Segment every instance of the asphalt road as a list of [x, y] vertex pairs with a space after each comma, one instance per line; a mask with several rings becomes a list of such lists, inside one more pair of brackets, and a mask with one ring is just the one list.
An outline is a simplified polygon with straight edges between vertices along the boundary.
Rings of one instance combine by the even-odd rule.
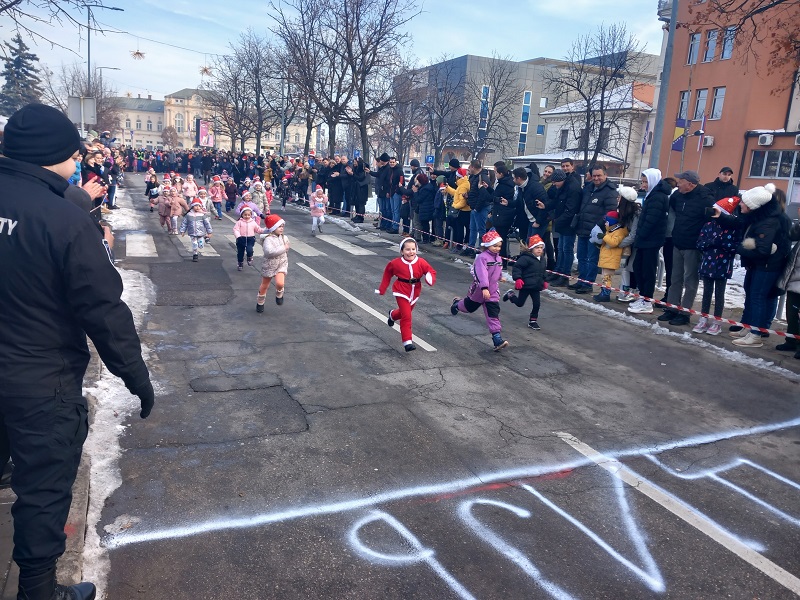
[[776, 599], [800, 596], [800, 398], [797, 375], [749, 365], [741, 354], [727, 354], [596, 313], [558, 297], [544, 297], [538, 333], [526, 328], [528, 309], [503, 304], [501, 318], [510, 348], [495, 354], [481, 314], [450, 316], [450, 301], [469, 287], [469, 271], [440, 251], [424, 254], [439, 272], [437, 286], [425, 289], [414, 313], [414, 333], [432, 349], [403, 352], [399, 334], [384, 322], [393, 298], [374, 294], [386, 262], [397, 255], [397, 235], [385, 240], [327, 223], [324, 238], [311, 238], [309, 215], [292, 207], [285, 212], [287, 236], [299, 243], [291, 252], [285, 304], [278, 307], [270, 294], [263, 315], [254, 312], [260, 265], [237, 272], [231, 221], [215, 221], [214, 252], [193, 263], [182, 241], [158, 231], [157, 215], [147, 212], [138, 176], [130, 177], [120, 220], [129, 230], [118, 230], [117, 265], [146, 274], [156, 287], [155, 303], [147, 308], [141, 338], [152, 353], [149, 364], [161, 391], [149, 420], [129, 419], [120, 440], [124, 452], [118, 463], [122, 484], [108, 499], [96, 528], [109, 558], [108, 599], [465, 598], [693, 598]]

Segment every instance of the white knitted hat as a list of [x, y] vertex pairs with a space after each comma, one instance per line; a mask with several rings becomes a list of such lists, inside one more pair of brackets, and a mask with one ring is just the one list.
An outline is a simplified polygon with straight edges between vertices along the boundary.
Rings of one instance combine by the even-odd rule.
[[756, 187], [741, 193], [742, 202], [751, 210], [755, 210], [765, 205], [771, 200], [776, 189], [773, 183], [769, 183], [764, 186]]

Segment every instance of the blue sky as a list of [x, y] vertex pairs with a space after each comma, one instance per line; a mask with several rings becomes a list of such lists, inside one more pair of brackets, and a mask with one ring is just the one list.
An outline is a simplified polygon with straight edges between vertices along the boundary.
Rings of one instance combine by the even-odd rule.
[[[249, 25], [266, 33], [271, 23], [268, 2], [213, 2], [209, 0], [138, 0], [132, 3], [106, 0], [107, 5], [125, 7], [125, 12], [96, 10], [96, 20], [103, 25], [126, 33], [91, 33], [92, 64], [96, 67], [117, 67], [120, 71], [104, 70], [103, 77], [110, 79], [121, 95], [151, 94], [160, 100], [166, 94], [188, 87], [197, 87], [201, 80], [199, 70], [214, 54], [225, 54], [229, 44]], [[492, 51], [520, 60], [542, 56], [563, 58], [576, 36], [588, 33], [602, 23], [625, 21], [629, 30], [647, 45], [646, 51], [659, 54], [661, 41], [661, 23], [656, 19], [657, 0], [519, 0], [503, 3], [468, 0], [457, 2], [424, 0], [422, 17], [415, 18], [408, 27], [412, 40], [408, 47], [421, 63], [429, 62], [445, 52], [452, 56], [468, 54], [491, 55]], [[40, 25], [35, 29], [68, 50], [40, 41], [25, 40], [43, 63], [56, 71], [61, 62], [86, 64], [86, 29], [68, 25], [52, 27]], [[13, 35], [7, 20], [0, 19], [0, 36], [5, 40]], [[134, 60], [130, 54], [137, 49], [145, 54], [144, 60]], [[86, 21], [86, 13], [74, 15], [81, 23]], [[178, 46], [186, 49], [171, 48], [162, 43]]]

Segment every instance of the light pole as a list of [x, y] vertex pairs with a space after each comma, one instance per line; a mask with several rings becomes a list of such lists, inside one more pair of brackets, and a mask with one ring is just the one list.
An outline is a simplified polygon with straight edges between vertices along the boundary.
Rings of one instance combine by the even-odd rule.
[[90, 41], [91, 35], [91, 27], [92, 13], [91, 8], [95, 7], [113, 10], [123, 12], [124, 8], [106, 6], [102, 4], [86, 4], [87, 12], [87, 88], [87, 94], [91, 94], [91, 45]]

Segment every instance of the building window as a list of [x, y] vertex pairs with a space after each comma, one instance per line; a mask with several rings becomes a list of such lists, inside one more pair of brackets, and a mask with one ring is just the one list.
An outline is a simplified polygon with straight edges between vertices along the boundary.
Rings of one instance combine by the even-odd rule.
[[524, 144], [519, 144], [518, 147], [518, 156], [520, 156], [524, 155], [526, 145]]
[[718, 32], [717, 30], [710, 30], [706, 32], [706, 47], [703, 59], [703, 62], [709, 62], [713, 61], [716, 51], [717, 40]]
[[157, 131], [162, 131], [163, 129], [163, 125], [160, 119], [157, 124]]
[[490, 87], [487, 85], [483, 85], [481, 93], [479, 122], [478, 133], [478, 139], [483, 141], [486, 137], [486, 132], [488, 121], [489, 102], [490, 94]]
[[184, 120], [183, 115], [180, 113], [176, 115], [175, 120], [175, 128], [178, 134], [179, 133], [183, 133], [184, 127]]
[[730, 59], [732, 55], [735, 36], [736, 34], [736, 27], [729, 27], [725, 29], [723, 37], [722, 47], [720, 59], [723, 60]]
[[126, 118], [125, 123], [125, 128], [126, 130], [130, 130], [131, 128], [131, 122], [130, 118]]
[[300, 137], [298, 133], [297, 132], [294, 136], [294, 141], [295, 143], [299, 143], [300, 141]]
[[696, 64], [698, 56], [699, 50], [701, 33], [694, 33], [690, 34], [689, 41], [689, 48], [687, 61], [687, 65], [692, 65]]
[[519, 133], [518, 148], [518, 154], [520, 155], [524, 154], [527, 141], [527, 136], [529, 124], [532, 98], [532, 91], [525, 91], [523, 95], [523, 102], [521, 114], [521, 121]]
[[725, 99], [726, 87], [713, 88], [713, 95], [711, 112], [710, 119], [720, 119], [722, 115], [724, 100]]
[[599, 135], [598, 144], [598, 148], [601, 150], [607, 150], [609, 142], [610, 136], [610, 128], [602, 128]]
[[567, 129], [562, 129], [560, 132], [559, 149], [566, 149], [567, 147], [568, 138], [569, 130]]
[[588, 148], [589, 142], [589, 131], [584, 128], [579, 130], [579, 140], [578, 138], [579, 145], [578, 149], [581, 150]]
[[695, 108], [694, 113], [693, 120], [701, 120], [705, 112], [707, 97], [708, 93], [708, 89], [698, 89], [697, 94]]
[[749, 176], [754, 178], [785, 179], [800, 177], [800, 153], [796, 151], [757, 151], [753, 151]]
[[520, 132], [523, 133], [527, 133], [528, 131], [528, 124], [526, 123], [522, 123], [521, 125]]
[[151, 119], [149, 117], [146, 123], [146, 130], [148, 131], [152, 131], [153, 129], [153, 124]]
[[680, 91], [680, 97], [678, 113], [678, 119], [686, 120], [688, 117], [688, 109], [690, 98], [690, 91]]
[[538, 125], [537, 126], [536, 135], [544, 135], [545, 131], [545, 126], [541, 124], [540, 124]]
[[523, 97], [523, 105], [529, 105], [531, 104], [531, 100], [532, 94], [530, 91], [525, 91]]
[[548, 104], [548, 100], [546, 97], [542, 97], [541, 99], [540, 97], [540, 108], [545, 109], [546, 109]]
[[135, 126], [136, 130], [141, 130], [142, 127], [142, 123], [140, 118], [138, 116], [135, 123]]

